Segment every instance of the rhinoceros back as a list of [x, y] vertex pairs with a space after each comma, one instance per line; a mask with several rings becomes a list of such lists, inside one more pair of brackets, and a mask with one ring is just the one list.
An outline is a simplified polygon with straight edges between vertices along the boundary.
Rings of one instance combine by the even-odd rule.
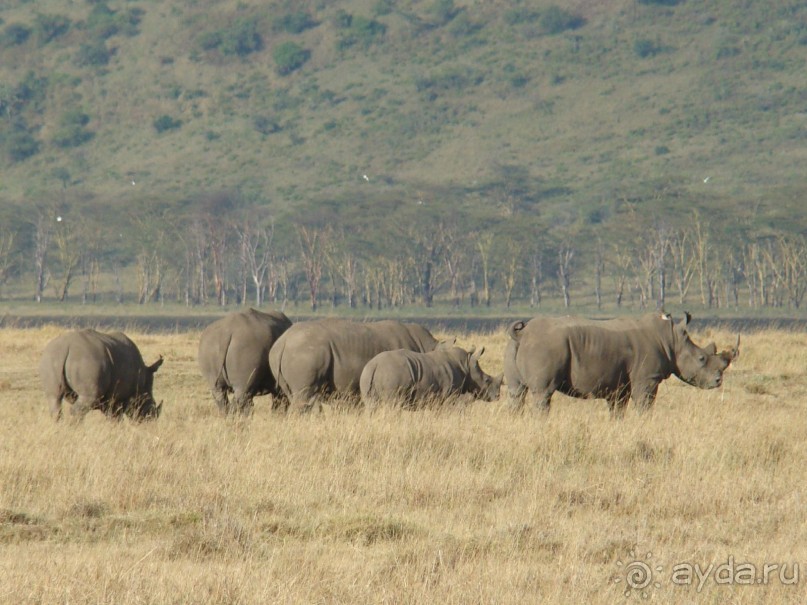
[[318, 392], [332, 392], [358, 395], [361, 372], [368, 361], [381, 352], [396, 349], [406, 349], [420, 351], [429, 351], [435, 348], [437, 341], [425, 328], [415, 324], [405, 324], [395, 321], [365, 323], [336, 319], [327, 319], [295, 324], [280, 337], [270, 352], [270, 368], [287, 396], [310, 396]]
[[258, 394], [273, 391], [275, 382], [268, 369], [268, 355], [272, 345], [292, 324], [288, 317], [280, 311], [261, 312], [253, 309], [231, 313], [207, 326], [200, 337], [198, 360], [201, 372], [212, 389], [220, 382], [228, 387], [252, 388]]
[[120, 332], [107, 334], [90, 329], [84, 329], [63, 334], [49, 343], [44, 350], [39, 366], [44, 389], [49, 395], [61, 392], [74, 393], [80, 396], [125, 400], [136, 394], [146, 368], [139, 350], [131, 340]]

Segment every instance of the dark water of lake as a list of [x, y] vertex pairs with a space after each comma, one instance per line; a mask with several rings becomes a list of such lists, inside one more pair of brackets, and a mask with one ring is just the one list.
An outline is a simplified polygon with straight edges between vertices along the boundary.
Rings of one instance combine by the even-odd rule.
[[[28, 328], [51, 324], [72, 328], [91, 327], [103, 330], [118, 330], [154, 333], [179, 332], [200, 330], [223, 314], [204, 315], [173, 316], [159, 315], [124, 316], [104, 315], [72, 316], [20, 316], [10, 315], [0, 316], [0, 327]], [[807, 332], [807, 318], [767, 318], [739, 317], [735, 318], [704, 317], [692, 319], [693, 330], [720, 329], [740, 333], [747, 333], [768, 330], [780, 330], [794, 332]], [[419, 323], [432, 330], [459, 333], [480, 332], [491, 333], [503, 330], [517, 318], [427, 317], [395, 317], [403, 321]], [[310, 315], [300, 318], [290, 315], [293, 322], [311, 319]], [[373, 316], [373, 320], [384, 319]]]

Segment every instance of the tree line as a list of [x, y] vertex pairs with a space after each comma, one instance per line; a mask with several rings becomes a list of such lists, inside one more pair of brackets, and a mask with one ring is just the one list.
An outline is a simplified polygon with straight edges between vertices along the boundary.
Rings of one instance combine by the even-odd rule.
[[676, 223], [633, 210], [622, 213], [608, 224], [554, 224], [538, 216], [475, 216], [459, 211], [425, 209], [417, 201], [408, 208], [381, 207], [373, 217], [364, 205], [348, 216], [343, 209], [302, 211], [295, 216], [274, 216], [266, 206], [240, 207], [224, 194], [185, 208], [152, 203], [132, 211], [71, 208], [64, 204], [27, 208], [0, 229], [0, 296], [43, 300], [151, 304], [170, 301], [188, 305], [306, 305], [313, 310], [326, 307], [389, 309], [441, 305], [476, 307], [553, 304], [602, 308], [655, 308], [669, 302], [715, 308], [800, 308], [807, 292], [807, 240], [802, 234], [768, 231], [756, 234], [741, 226], [713, 228], [711, 222], [694, 212]]

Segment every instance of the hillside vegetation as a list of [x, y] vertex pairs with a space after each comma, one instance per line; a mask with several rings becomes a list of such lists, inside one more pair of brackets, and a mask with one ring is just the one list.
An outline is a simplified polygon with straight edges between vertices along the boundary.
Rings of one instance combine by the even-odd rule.
[[0, 9], [0, 216], [30, 231], [35, 206], [89, 208], [111, 226], [124, 216], [178, 217], [218, 196], [269, 213], [284, 232], [296, 224], [333, 225], [359, 232], [373, 254], [390, 242], [389, 224], [419, 226], [449, 218], [461, 233], [492, 228], [498, 240], [528, 228], [527, 235], [565, 229], [566, 236], [590, 242], [592, 233], [620, 240], [627, 216], [676, 226], [690, 221], [695, 208], [721, 237], [763, 237], [805, 230], [803, 167], [807, 159], [803, 70], [807, 47], [807, 6], [795, 0], [702, 2], [657, 0], [463, 2], [459, 0], [389, 1], [129, 1], [9, 0]]

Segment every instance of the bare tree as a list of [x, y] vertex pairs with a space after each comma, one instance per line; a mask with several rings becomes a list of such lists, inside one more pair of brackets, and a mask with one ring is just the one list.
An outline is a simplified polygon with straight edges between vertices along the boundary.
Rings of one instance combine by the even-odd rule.
[[513, 294], [517, 281], [519, 270], [521, 266], [520, 245], [512, 240], [508, 240], [504, 250], [503, 281], [505, 304], [509, 310], [512, 304]]
[[571, 303], [570, 294], [570, 290], [571, 276], [574, 268], [573, 261], [575, 254], [575, 249], [569, 240], [561, 244], [558, 249], [558, 274], [564, 301], [564, 307], [568, 309]]
[[494, 239], [492, 233], [485, 232], [478, 235], [476, 239], [476, 243], [481, 265], [482, 273], [482, 299], [485, 305], [489, 307], [492, 301], [491, 294], [491, 256]]
[[268, 227], [258, 227], [253, 224], [254, 220], [245, 220], [243, 224], [236, 228], [240, 244], [240, 257], [242, 263], [252, 280], [255, 290], [255, 303], [258, 308], [263, 304], [263, 293], [272, 258], [272, 246], [274, 235], [274, 224], [273, 220]]
[[672, 280], [675, 285], [678, 295], [678, 300], [679, 304], [684, 304], [694, 276], [696, 268], [696, 256], [692, 248], [692, 233], [687, 229], [682, 229], [669, 239], [669, 249], [673, 267], [672, 272], [673, 275]]
[[777, 241], [782, 272], [784, 288], [787, 292], [788, 303], [797, 309], [802, 305], [807, 287], [807, 248], [804, 237], [792, 237], [780, 236]]
[[601, 238], [597, 237], [594, 252], [594, 290], [596, 306], [599, 311], [602, 307], [602, 278], [605, 266], [604, 250]]
[[44, 210], [39, 210], [35, 225], [34, 242], [34, 259], [36, 279], [35, 290], [35, 299], [37, 303], [41, 303], [44, 290], [47, 285], [48, 280], [47, 267], [48, 254], [53, 231], [52, 222], [54, 219], [52, 213]]
[[16, 269], [17, 263], [17, 253], [15, 233], [7, 229], [3, 229], [0, 233], [0, 289], [6, 283]]
[[611, 261], [614, 266], [612, 274], [614, 289], [615, 301], [617, 308], [621, 308], [624, 298], [626, 287], [634, 274], [634, 254], [626, 247], [618, 245], [614, 246], [611, 257]]
[[326, 258], [332, 277], [334, 292], [334, 304], [335, 302], [337, 277], [343, 284], [345, 298], [349, 308], [356, 308], [357, 300], [359, 272], [359, 264], [356, 254], [346, 240], [344, 233], [340, 233], [338, 236], [334, 234], [329, 241], [329, 248]]
[[415, 225], [410, 229], [409, 234], [412, 243], [411, 254], [411, 266], [416, 273], [422, 303], [427, 307], [431, 307], [436, 293], [440, 287], [443, 276], [442, 272], [443, 266], [441, 260], [443, 249], [442, 239], [440, 233], [442, 227], [439, 222], [436, 228], [425, 224]]
[[326, 241], [329, 234], [323, 229], [316, 228], [298, 227], [298, 235], [302, 257], [303, 266], [309, 290], [310, 302], [312, 311], [316, 311], [318, 307], [319, 292], [325, 259]]
[[80, 235], [73, 220], [59, 216], [57, 220], [56, 227], [53, 231], [53, 238], [56, 248], [56, 259], [58, 263], [60, 275], [58, 283], [54, 285], [57, 301], [64, 302], [67, 298], [70, 286], [74, 276], [74, 272], [78, 265], [81, 257], [79, 250], [79, 239]]
[[543, 271], [543, 257], [541, 251], [536, 251], [531, 255], [530, 262], [531, 269], [530, 282], [530, 307], [540, 307], [542, 300], [542, 288], [544, 276]]

